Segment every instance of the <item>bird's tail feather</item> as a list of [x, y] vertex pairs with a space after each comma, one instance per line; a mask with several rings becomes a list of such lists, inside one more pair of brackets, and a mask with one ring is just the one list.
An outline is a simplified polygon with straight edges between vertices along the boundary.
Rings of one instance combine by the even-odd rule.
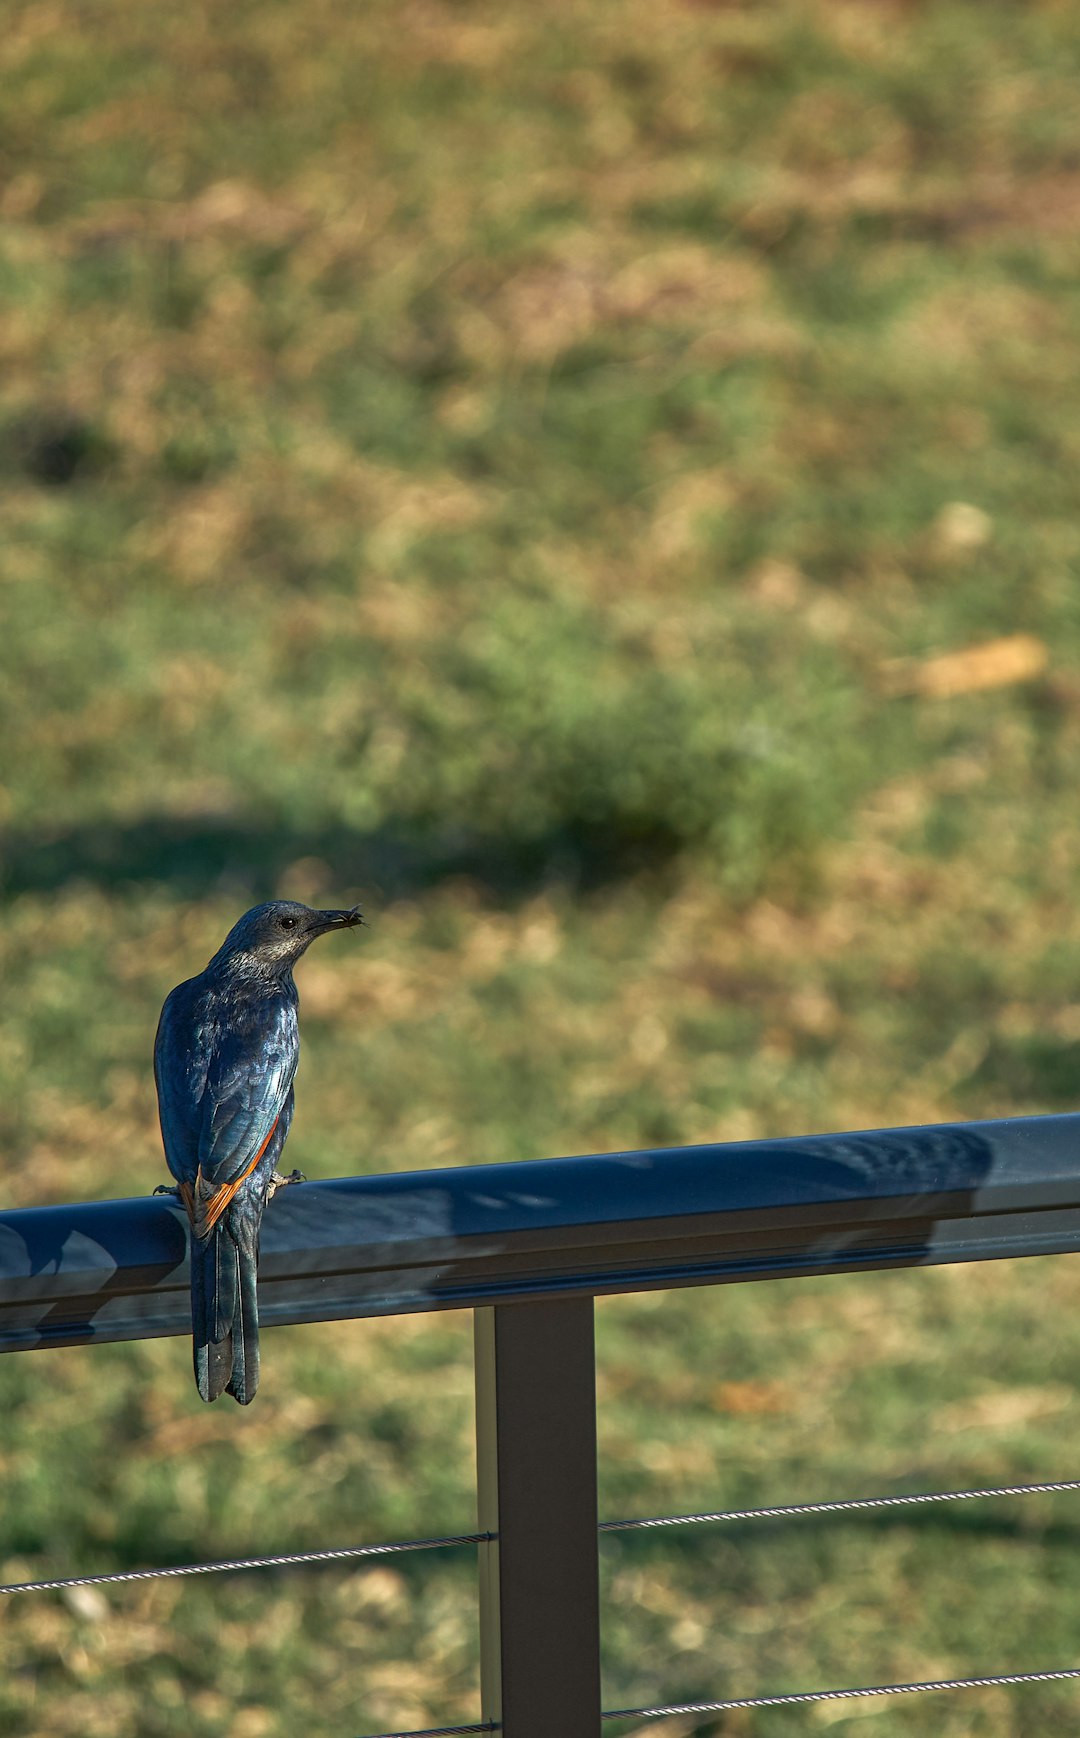
[[204, 1401], [214, 1401], [224, 1392], [232, 1393], [241, 1405], [250, 1403], [258, 1387], [259, 1363], [257, 1294], [256, 1290], [257, 1252], [249, 1250], [236, 1241], [227, 1222], [217, 1225], [206, 1240], [192, 1237], [191, 1262], [191, 1286], [194, 1371], [199, 1392]]
[[228, 1389], [240, 1404], [247, 1404], [254, 1398], [259, 1382], [259, 1332], [257, 1290], [257, 1253], [237, 1246], [238, 1278], [237, 1304], [233, 1327], [232, 1366]]

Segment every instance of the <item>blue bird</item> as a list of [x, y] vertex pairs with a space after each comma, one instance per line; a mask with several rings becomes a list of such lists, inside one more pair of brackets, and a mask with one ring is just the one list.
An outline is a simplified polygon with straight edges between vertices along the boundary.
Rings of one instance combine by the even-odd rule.
[[202, 973], [174, 988], [163, 1005], [155, 1042], [155, 1071], [161, 1128], [167, 1163], [185, 1207], [191, 1226], [191, 1294], [194, 1365], [199, 1394], [208, 1403], [227, 1391], [243, 1406], [254, 1398], [260, 1377], [256, 1280], [261, 1220], [268, 1201], [280, 1185], [304, 1180], [298, 1171], [286, 1178], [276, 1169], [295, 1110], [293, 1084], [299, 1058], [298, 997], [291, 970], [313, 940], [327, 932], [364, 923], [359, 909], [319, 911], [294, 902], [276, 901], [254, 907], [241, 917]]

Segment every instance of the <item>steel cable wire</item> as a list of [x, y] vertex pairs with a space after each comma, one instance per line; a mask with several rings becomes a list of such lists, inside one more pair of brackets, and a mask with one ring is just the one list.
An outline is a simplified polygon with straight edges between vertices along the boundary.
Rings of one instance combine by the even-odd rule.
[[478, 1724], [457, 1725], [400, 1732], [390, 1732], [370, 1735], [370, 1738], [451, 1738], [451, 1735], [487, 1733], [501, 1730], [498, 1723], [489, 1721]]
[[[945, 1691], [1080, 1679], [1080, 1668], [1064, 1669], [936, 1680], [879, 1686], [793, 1693], [658, 1706], [605, 1710], [602, 1716], [605, 1720], [666, 1718], [686, 1714], [702, 1714], [785, 1705], [819, 1703], [850, 1698], [862, 1699], [934, 1691]], [[414, 1738], [406, 1733], [400, 1738]]]
[[383, 1556], [486, 1542], [494, 1536], [490, 1532], [473, 1533], [375, 1545], [349, 1547], [167, 1567], [5, 1584], [0, 1584], [0, 1594], [62, 1590], [76, 1587], [125, 1583], [167, 1578]]
[[612, 1521], [600, 1523], [600, 1532], [648, 1529], [706, 1523], [717, 1523], [750, 1520], [789, 1518], [822, 1513], [838, 1513], [959, 1501], [1080, 1491], [1080, 1479], [989, 1488], [816, 1502], [652, 1518]]

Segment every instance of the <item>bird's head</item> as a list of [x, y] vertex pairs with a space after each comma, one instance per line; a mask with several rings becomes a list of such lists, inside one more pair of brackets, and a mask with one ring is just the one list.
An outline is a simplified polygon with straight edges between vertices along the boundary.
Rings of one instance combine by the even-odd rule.
[[365, 922], [358, 906], [343, 910], [317, 910], [293, 901], [272, 901], [255, 907], [244, 914], [232, 928], [210, 965], [231, 964], [259, 972], [278, 972], [288, 969], [317, 937], [332, 930], [357, 927]]

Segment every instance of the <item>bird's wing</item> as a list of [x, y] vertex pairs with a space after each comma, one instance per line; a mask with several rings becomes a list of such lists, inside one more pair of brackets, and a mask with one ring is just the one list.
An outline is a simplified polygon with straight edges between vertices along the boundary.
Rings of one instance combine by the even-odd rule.
[[181, 1184], [194, 1180], [198, 1164], [202, 1108], [210, 1059], [209, 1024], [201, 1017], [204, 1011], [200, 980], [191, 980], [177, 986], [165, 1000], [155, 1038], [154, 1063], [162, 1137], [169, 1169]]
[[256, 1028], [222, 1033], [207, 1072], [198, 1147], [198, 1164], [188, 1208], [196, 1234], [208, 1236], [246, 1177], [254, 1170], [270, 1142], [292, 1086], [298, 1061], [299, 1041], [294, 1008], [283, 1001]]

